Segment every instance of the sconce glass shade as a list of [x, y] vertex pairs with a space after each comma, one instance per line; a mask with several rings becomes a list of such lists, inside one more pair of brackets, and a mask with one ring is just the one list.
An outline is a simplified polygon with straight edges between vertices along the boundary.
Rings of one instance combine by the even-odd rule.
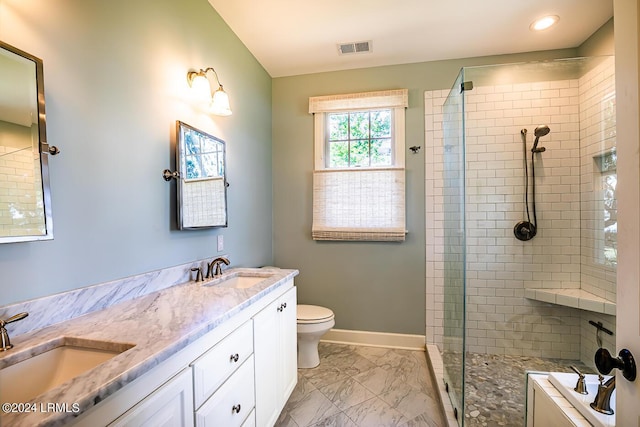
[[206, 101], [210, 99], [211, 95], [211, 90], [209, 82], [205, 74], [203, 73], [195, 73], [189, 76], [189, 81], [192, 91], [194, 98], [198, 99], [202, 101]]
[[[189, 71], [187, 74], [187, 80], [194, 93], [196, 98], [206, 102], [210, 102], [210, 113], [223, 116], [228, 116], [232, 114], [229, 103], [229, 99], [227, 94], [220, 83], [216, 71], [210, 67], [196, 71]], [[207, 77], [207, 71], [212, 71], [219, 86], [213, 95], [211, 95], [211, 88], [209, 80]]]
[[223, 88], [221, 84], [218, 89], [213, 95], [213, 99], [211, 105], [211, 113], [222, 116], [228, 116], [232, 114], [230, 107], [228, 95]]

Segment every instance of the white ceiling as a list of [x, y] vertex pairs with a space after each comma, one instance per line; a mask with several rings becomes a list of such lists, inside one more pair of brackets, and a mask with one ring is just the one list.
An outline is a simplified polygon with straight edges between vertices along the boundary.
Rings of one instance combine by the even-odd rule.
[[[577, 47], [613, 16], [613, 0], [323, 0], [208, 0], [211, 4], [272, 77], [276, 77], [396, 64]], [[373, 53], [339, 56], [336, 44], [361, 41], [373, 40]], [[532, 20], [546, 15], [558, 15], [561, 19], [556, 26], [542, 32], [534, 32], [529, 29]]]

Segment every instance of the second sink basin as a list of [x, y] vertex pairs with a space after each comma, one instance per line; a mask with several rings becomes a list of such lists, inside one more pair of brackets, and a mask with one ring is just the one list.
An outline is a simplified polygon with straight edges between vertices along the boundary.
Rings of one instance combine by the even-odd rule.
[[228, 279], [220, 283], [221, 286], [243, 289], [251, 287], [266, 279], [264, 277], [246, 276], [236, 276]]
[[242, 272], [233, 272], [228, 275], [224, 275], [221, 277], [205, 283], [205, 286], [216, 286], [229, 288], [242, 289], [250, 288], [272, 277], [273, 274], [265, 272], [248, 273]]
[[27, 402], [38, 396], [79, 375], [101, 364], [134, 346], [130, 344], [68, 338], [57, 339], [54, 343], [49, 342], [39, 348], [43, 351], [38, 354], [4, 368], [0, 370], [0, 402]]

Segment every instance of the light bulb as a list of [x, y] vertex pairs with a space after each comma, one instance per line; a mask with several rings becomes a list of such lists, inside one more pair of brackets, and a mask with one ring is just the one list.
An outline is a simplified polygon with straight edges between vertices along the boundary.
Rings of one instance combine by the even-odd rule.
[[536, 31], [541, 31], [549, 28], [555, 24], [559, 21], [559, 17], [555, 15], [549, 15], [536, 20], [530, 25], [530, 29]]

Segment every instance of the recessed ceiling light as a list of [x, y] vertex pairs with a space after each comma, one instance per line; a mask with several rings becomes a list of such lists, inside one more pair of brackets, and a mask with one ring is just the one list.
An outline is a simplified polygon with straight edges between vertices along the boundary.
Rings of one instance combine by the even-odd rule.
[[559, 17], [556, 15], [549, 15], [536, 20], [530, 25], [530, 29], [536, 31], [540, 31], [545, 30], [556, 24], [559, 20]]

